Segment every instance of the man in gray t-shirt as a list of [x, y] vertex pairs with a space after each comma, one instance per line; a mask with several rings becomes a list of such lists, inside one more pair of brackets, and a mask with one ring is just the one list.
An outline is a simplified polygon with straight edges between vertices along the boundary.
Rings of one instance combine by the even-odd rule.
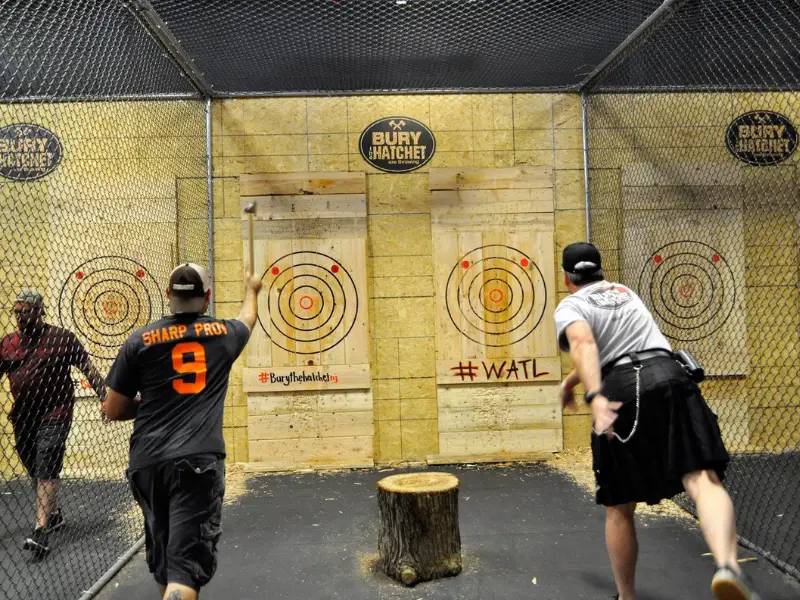
[[574, 322], [586, 321], [595, 335], [601, 368], [615, 359], [633, 352], [656, 349], [671, 351], [671, 346], [659, 329], [652, 315], [637, 295], [625, 286], [605, 281], [595, 281], [583, 286], [560, 303], [555, 312], [555, 316], [559, 345], [562, 351], [569, 352], [569, 345], [566, 333], [566, 328]]
[[633, 515], [638, 502], [656, 503], [686, 490], [696, 504], [701, 528], [718, 566], [711, 585], [718, 598], [726, 600], [759, 600], [738, 564], [733, 504], [722, 483], [729, 456], [724, 447], [716, 416], [705, 402], [698, 387], [672, 353], [672, 348], [647, 308], [635, 293], [622, 284], [606, 281], [599, 251], [589, 243], [573, 243], [563, 250], [564, 282], [572, 294], [560, 302], [554, 313], [560, 349], [569, 352], [575, 369], [562, 382], [561, 397], [563, 406], [574, 405], [573, 387], [583, 382], [593, 421], [592, 449], [597, 503], [606, 506], [606, 540], [620, 600], [634, 599], [635, 569], [638, 549]]

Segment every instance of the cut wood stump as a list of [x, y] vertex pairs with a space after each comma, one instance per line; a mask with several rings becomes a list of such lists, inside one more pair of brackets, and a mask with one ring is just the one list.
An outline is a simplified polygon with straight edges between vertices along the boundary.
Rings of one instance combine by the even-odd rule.
[[378, 502], [380, 511], [379, 548], [378, 567], [390, 577], [408, 586], [412, 586], [423, 581], [458, 575], [462, 568], [461, 543], [458, 516], [458, 496], [459, 480], [451, 474], [434, 472], [423, 472], [389, 476], [378, 482]]

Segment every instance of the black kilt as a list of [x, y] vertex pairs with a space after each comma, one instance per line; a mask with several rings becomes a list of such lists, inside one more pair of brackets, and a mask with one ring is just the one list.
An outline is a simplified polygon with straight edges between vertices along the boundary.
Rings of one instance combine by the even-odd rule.
[[[618, 439], [592, 433], [592, 448], [597, 504], [610, 506], [634, 502], [658, 503], [684, 491], [682, 477], [688, 473], [706, 469], [715, 471], [722, 481], [730, 458], [722, 439], [717, 417], [704, 400], [698, 386], [675, 359], [665, 356], [643, 359], [640, 374], [640, 406], [638, 426], [631, 439], [624, 444]], [[632, 363], [611, 368], [604, 377], [602, 389], [608, 400], [623, 402], [613, 429], [624, 440], [632, 430], [636, 414], [636, 374]]]

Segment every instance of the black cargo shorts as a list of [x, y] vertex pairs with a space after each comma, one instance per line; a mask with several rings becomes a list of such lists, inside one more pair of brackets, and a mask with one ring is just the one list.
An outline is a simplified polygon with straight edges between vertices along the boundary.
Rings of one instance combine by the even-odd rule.
[[25, 469], [31, 478], [43, 480], [59, 480], [62, 468], [71, 426], [71, 421], [53, 420], [46, 420], [40, 421], [28, 419], [14, 418], [12, 422], [15, 438], [15, 449]]
[[148, 566], [158, 584], [178, 583], [197, 590], [209, 583], [215, 573], [217, 564], [217, 544], [221, 534], [221, 513], [225, 488], [224, 458], [213, 454], [202, 454], [164, 461], [151, 466], [127, 471], [133, 495], [141, 508], [145, 519], [146, 554]]

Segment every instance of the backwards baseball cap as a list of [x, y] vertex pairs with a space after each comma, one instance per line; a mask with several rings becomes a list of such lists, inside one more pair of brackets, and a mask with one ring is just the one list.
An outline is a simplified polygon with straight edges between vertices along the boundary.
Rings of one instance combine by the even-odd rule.
[[44, 298], [40, 293], [33, 290], [22, 290], [16, 295], [15, 303], [28, 304], [32, 308], [41, 308], [44, 304]]
[[602, 268], [601, 256], [597, 248], [593, 244], [585, 242], [577, 242], [564, 247], [562, 258], [562, 267], [566, 272], [576, 274], [590, 274], [596, 272]]
[[170, 303], [171, 310], [174, 314], [189, 313], [202, 313], [205, 305], [205, 295], [211, 288], [210, 279], [205, 269], [196, 263], [185, 263], [176, 267], [170, 275], [169, 281]]

